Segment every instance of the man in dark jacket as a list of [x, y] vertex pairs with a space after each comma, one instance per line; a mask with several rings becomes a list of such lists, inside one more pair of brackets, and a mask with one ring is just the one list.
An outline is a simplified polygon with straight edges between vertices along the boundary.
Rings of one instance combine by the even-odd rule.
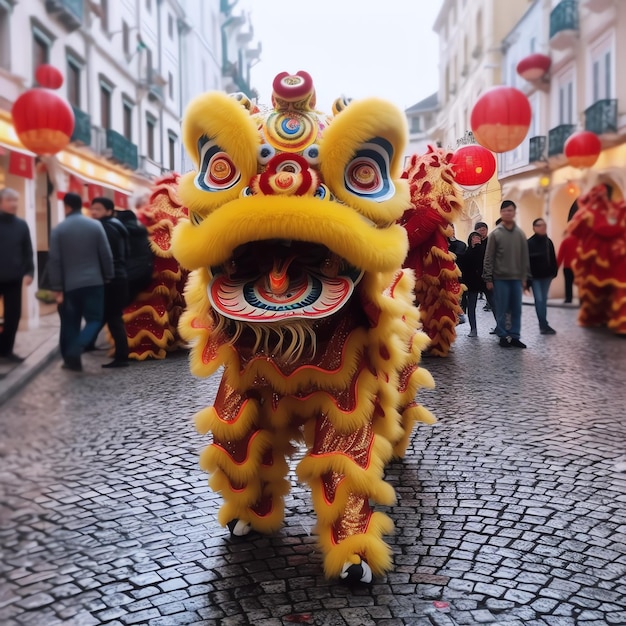
[[[60, 323], [60, 348], [65, 370], [82, 371], [81, 354], [96, 337], [101, 328], [104, 314], [104, 283], [113, 279], [113, 261], [111, 251], [102, 224], [82, 215], [82, 198], [76, 193], [68, 193], [63, 197], [66, 219], [51, 231], [48, 265], [48, 280], [59, 307]], [[83, 317], [86, 325], [80, 329]]]
[[111, 199], [104, 197], [97, 197], [92, 200], [90, 210], [91, 215], [94, 219], [98, 219], [104, 228], [113, 255], [114, 269], [114, 279], [105, 285], [105, 299], [104, 322], [108, 327], [115, 345], [114, 360], [101, 367], [108, 368], [124, 367], [128, 365], [128, 342], [123, 319], [123, 310], [128, 300], [128, 275], [126, 266], [129, 249], [129, 238], [127, 229], [114, 215], [114, 204]]
[[129, 253], [126, 265], [128, 277], [128, 304], [133, 303], [138, 294], [150, 284], [153, 272], [153, 254], [151, 250], [146, 227], [138, 221], [137, 217], [132, 210], [118, 210], [115, 215], [127, 229], [129, 236]]
[[535, 308], [537, 315], [541, 334], [548, 335], [556, 334], [555, 330], [547, 322], [547, 304], [549, 288], [553, 278], [557, 275], [558, 269], [554, 245], [547, 235], [547, 223], [541, 218], [536, 218], [532, 224], [534, 233], [528, 240], [528, 245], [531, 275], [532, 276], [531, 287], [533, 292]]
[[4, 312], [4, 319], [2, 329], [0, 333], [0, 359], [14, 363], [21, 363], [24, 359], [13, 352], [15, 340], [21, 315], [22, 285], [28, 286], [32, 283], [34, 272], [33, 250], [29, 230], [25, 221], [16, 215], [18, 208], [19, 194], [11, 188], [5, 188], [0, 191], [0, 294], [3, 298]]

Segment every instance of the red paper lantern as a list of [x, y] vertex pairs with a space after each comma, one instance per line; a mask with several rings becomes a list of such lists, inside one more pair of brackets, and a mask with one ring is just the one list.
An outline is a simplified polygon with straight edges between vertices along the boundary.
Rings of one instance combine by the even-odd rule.
[[570, 165], [579, 168], [585, 168], [593, 166], [596, 162], [601, 152], [602, 148], [601, 142], [598, 136], [594, 133], [590, 131], [578, 131], [569, 136], [564, 145], [564, 153], [567, 158]]
[[58, 89], [63, 83], [63, 75], [58, 69], [53, 66], [47, 64], [43, 64], [38, 66], [35, 72], [35, 78], [38, 84], [42, 87], [50, 89]]
[[496, 161], [494, 155], [488, 150], [481, 145], [473, 144], [463, 146], [455, 151], [451, 159], [455, 173], [455, 179], [458, 185], [467, 190], [475, 190], [489, 181], [495, 172], [496, 168]]
[[549, 56], [538, 53], [534, 53], [522, 59], [518, 64], [516, 68], [518, 74], [527, 81], [534, 81], [543, 78], [549, 70], [551, 65], [551, 60]]
[[[20, 95], [13, 105], [11, 112], [16, 133], [22, 144], [29, 150], [39, 155], [50, 155], [55, 154], [64, 148], [69, 142], [73, 133], [75, 120], [73, 110], [67, 102], [47, 88], [33, 88]], [[36, 80], [42, 85], [59, 87], [63, 81], [62, 74], [55, 68], [46, 65], [37, 67]]]
[[490, 89], [480, 96], [472, 109], [470, 121], [474, 136], [478, 143], [493, 152], [500, 153], [512, 150], [522, 143], [526, 136], [530, 125], [532, 112], [530, 104], [526, 95], [516, 88], [504, 86], [497, 86]]

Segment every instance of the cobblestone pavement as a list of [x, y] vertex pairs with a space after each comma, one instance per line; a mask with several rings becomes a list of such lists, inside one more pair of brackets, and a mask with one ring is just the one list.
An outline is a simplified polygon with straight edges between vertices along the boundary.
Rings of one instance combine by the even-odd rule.
[[421, 394], [422, 401], [438, 415], [438, 425], [416, 429], [406, 460], [390, 465], [386, 475], [398, 492], [398, 505], [387, 509], [397, 527], [391, 541], [396, 569], [369, 588], [354, 588], [324, 580], [312, 530], [314, 522], [308, 491], [293, 479], [284, 528], [274, 536], [233, 542], [215, 520], [220, 498], [212, 494], [198, 465], [198, 452], [207, 442], [194, 432], [190, 416], [213, 400], [218, 379], [199, 380], [190, 376], [184, 353], [161, 362], [136, 363], [126, 370], [103, 371], [104, 353], [86, 355], [86, 373], [74, 376], [53, 363], [0, 410], [0, 624], [89, 626], [93, 624], [171, 626], [186, 624], [276, 626], [294, 623], [361, 626], [452, 626], [470, 624], [513, 626], [626, 625], [626, 342], [600, 330], [578, 329], [575, 310], [550, 309], [550, 323], [560, 332], [555, 336], [539, 336], [533, 309], [524, 306], [524, 334], [528, 350], [502, 349], [488, 333], [490, 315], [480, 311], [480, 338], [467, 338], [468, 325], [458, 327], [460, 336], [449, 358], [424, 360], [439, 388]]

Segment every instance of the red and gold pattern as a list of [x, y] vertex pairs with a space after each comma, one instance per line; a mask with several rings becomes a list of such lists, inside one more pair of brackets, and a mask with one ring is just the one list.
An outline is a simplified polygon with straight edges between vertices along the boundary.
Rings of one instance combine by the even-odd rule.
[[461, 274], [448, 247], [448, 238], [452, 233], [451, 224], [458, 218], [463, 201], [454, 182], [454, 174], [451, 167], [452, 153], [429, 146], [427, 153], [420, 156], [413, 154], [404, 175], [409, 181], [412, 206], [405, 212], [400, 221], [407, 231], [409, 242], [409, 250], [404, 266], [414, 270], [416, 277], [415, 293], [424, 330], [431, 340], [429, 353], [434, 356], [447, 356], [451, 345], [455, 340], [458, 317], [462, 312], [460, 305], [462, 287], [459, 281]]
[[603, 183], [594, 187], [586, 194], [578, 199], [578, 209], [567, 230], [578, 239], [577, 254], [573, 264], [573, 270], [581, 304], [578, 319], [580, 325], [588, 327], [605, 326], [618, 335], [626, 335], [626, 204], [624, 200], [610, 200], [607, 192], [607, 188]]
[[170, 174], [157, 180], [148, 202], [137, 210], [138, 219], [148, 228], [150, 243], [154, 256], [154, 267], [152, 283], [124, 310], [124, 319], [128, 340], [130, 358], [141, 361], [149, 358], [162, 359], [170, 352], [179, 348], [181, 343], [177, 327], [179, 319], [185, 305], [183, 293], [188, 274], [186, 270], [182, 269], [171, 251], [171, 241], [173, 229], [181, 218], [188, 218], [188, 213], [179, 200], [177, 191], [179, 178], [179, 174]]
[[[311, 486], [326, 576], [338, 577], [347, 564], [367, 563], [375, 575], [391, 568], [391, 551], [382, 538], [394, 527], [389, 517], [372, 509], [375, 503], [390, 505], [396, 500], [393, 488], [383, 480], [383, 468], [392, 458], [404, 456], [415, 422], [433, 423], [434, 417], [414, 399], [419, 388], [433, 385], [431, 375], [419, 366], [420, 354], [429, 340], [419, 329], [419, 314], [413, 303], [413, 274], [400, 268], [407, 250], [406, 233], [396, 222], [409, 203], [408, 189], [400, 174], [406, 130], [403, 113], [379, 99], [348, 104], [332, 119], [314, 110], [313, 82], [306, 72], [293, 75], [280, 74], [274, 83], [273, 110], [262, 114], [246, 102], [212, 92], [192, 102], [183, 120], [183, 139], [197, 169], [181, 178], [179, 193], [192, 218], [176, 227], [172, 244], [177, 259], [192, 272], [185, 294], [187, 308], [180, 322], [181, 336], [192, 344], [191, 369], [197, 376], [209, 376], [223, 366], [223, 377], [214, 404], [194, 416], [198, 432], [212, 435], [212, 442], [202, 453], [200, 463], [225, 501], [217, 517], [222, 526], [240, 521], [263, 533], [275, 532], [283, 523], [289, 456], [301, 445], [307, 450], [296, 469], [298, 478]], [[229, 188], [208, 184], [205, 173], [212, 154], [228, 154], [233, 174]], [[350, 172], [362, 171], [358, 181]]]

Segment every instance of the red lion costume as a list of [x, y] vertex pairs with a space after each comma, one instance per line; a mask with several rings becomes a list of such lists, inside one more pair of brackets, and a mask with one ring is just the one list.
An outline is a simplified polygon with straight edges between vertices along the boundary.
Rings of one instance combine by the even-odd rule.
[[569, 225], [568, 231], [578, 239], [577, 257], [572, 265], [581, 303], [578, 321], [581, 326], [606, 326], [615, 333], [626, 336], [626, 204], [624, 200], [612, 201], [609, 194], [609, 187], [604, 184], [594, 186], [586, 195], [580, 197], [578, 201], [579, 208]]
[[462, 310], [460, 303], [463, 288], [459, 281], [461, 273], [456, 264], [454, 256], [449, 252], [448, 239], [452, 234], [451, 225], [459, 215], [462, 208], [463, 200], [454, 181], [454, 175], [450, 162], [453, 153], [429, 146], [426, 154], [412, 156], [404, 175], [410, 186], [411, 208], [407, 209], [399, 222], [408, 231], [409, 251], [403, 267], [414, 269], [416, 277], [415, 294], [424, 330], [431, 340], [429, 355], [446, 357], [456, 337], [456, 326]]
[[141, 361], [148, 358], [163, 359], [167, 353], [177, 349], [181, 343], [177, 327], [180, 316], [185, 307], [183, 291], [189, 273], [180, 267], [171, 250], [171, 241], [173, 229], [181, 218], [188, 217], [187, 209], [183, 207], [178, 196], [179, 174], [170, 174], [157, 180], [147, 204], [139, 208], [137, 212], [138, 219], [147, 227], [151, 248], [154, 255], [153, 277], [151, 282], [124, 311], [124, 319], [128, 340], [130, 358]]

